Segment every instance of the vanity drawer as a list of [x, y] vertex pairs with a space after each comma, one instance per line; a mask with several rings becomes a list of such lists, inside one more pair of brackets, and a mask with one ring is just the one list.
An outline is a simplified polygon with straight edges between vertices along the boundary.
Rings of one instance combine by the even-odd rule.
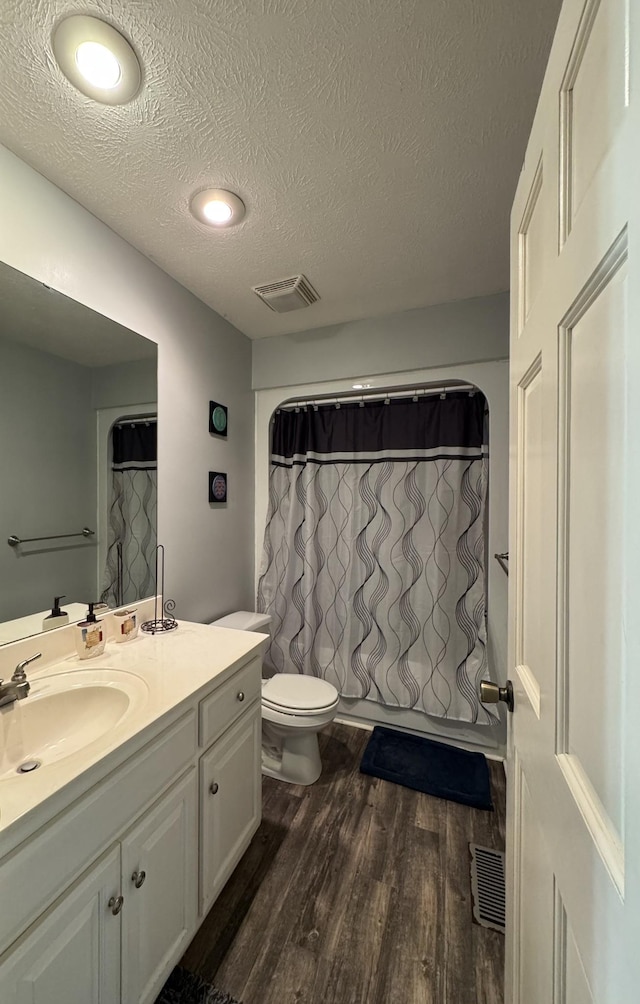
[[256, 658], [237, 672], [207, 697], [200, 702], [199, 713], [199, 743], [201, 747], [207, 747], [239, 717], [261, 694], [261, 658]]

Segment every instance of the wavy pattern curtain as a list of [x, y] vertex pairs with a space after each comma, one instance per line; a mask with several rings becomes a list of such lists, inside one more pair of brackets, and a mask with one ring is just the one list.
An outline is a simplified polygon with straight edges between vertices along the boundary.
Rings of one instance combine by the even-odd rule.
[[272, 670], [305, 673], [333, 682], [341, 695], [424, 712], [437, 717], [490, 725], [498, 719], [478, 701], [478, 685], [487, 670], [485, 610], [485, 507], [489, 456], [484, 441], [485, 398], [479, 393], [457, 392], [403, 399], [279, 410], [274, 419], [270, 476], [270, 494], [257, 608], [273, 616], [273, 637], [266, 659]]
[[112, 432], [112, 478], [108, 525], [108, 545], [104, 577], [104, 588], [100, 598], [112, 606], [132, 603], [155, 592], [155, 562], [157, 494], [157, 422], [138, 421], [114, 426]]

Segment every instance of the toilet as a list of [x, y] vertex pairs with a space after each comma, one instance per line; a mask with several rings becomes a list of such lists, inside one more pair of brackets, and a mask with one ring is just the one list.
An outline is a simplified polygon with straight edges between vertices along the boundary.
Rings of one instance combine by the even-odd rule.
[[[262, 773], [289, 783], [310, 785], [320, 777], [321, 763], [318, 744], [318, 732], [333, 720], [337, 712], [339, 697], [338, 692], [332, 684], [318, 678], [294, 673], [279, 673], [271, 678], [262, 681]], [[269, 633], [271, 622], [269, 615], [245, 611], [239, 611], [212, 622], [212, 626], [256, 632]]]

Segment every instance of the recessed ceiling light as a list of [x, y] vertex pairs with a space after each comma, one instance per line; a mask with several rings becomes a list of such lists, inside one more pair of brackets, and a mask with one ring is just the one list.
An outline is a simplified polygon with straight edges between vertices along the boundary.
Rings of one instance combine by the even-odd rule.
[[221, 228], [233, 226], [240, 222], [245, 214], [245, 206], [241, 199], [233, 193], [225, 190], [209, 189], [196, 193], [191, 202], [191, 210], [198, 220], [210, 226]]
[[62, 71], [70, 82], [84, 94], [100, 102], [114, 105], [125, 103], [133, 98], [139, 89], [141, 81], [141, 71], [137, 56], [128, 41], [112, 26], [97, 18], [80, 15], [73, 15], [60, 22], [54, 31], [52, 39], [53, 51]]
[[203, 213], [209, 222], [216, 224], [222, 224], [226, 223], [231, 219], [233, 212], [231, 206], [226, 202], [219, 199], [214, 199], [207, 202], [203, 205]]
[[358, 383], [353, 385], [352, 384], [352, 389], [357, 390], [369, 389], [372, 385], [369, 383]]
[[80, 43], [75, 53], [75, 59], [81, 74], [91, 85], [104, 89], [113, 89], [121, 78], [121, 67], [116, 57], [107, 47], [97, 42], [88, 41]]

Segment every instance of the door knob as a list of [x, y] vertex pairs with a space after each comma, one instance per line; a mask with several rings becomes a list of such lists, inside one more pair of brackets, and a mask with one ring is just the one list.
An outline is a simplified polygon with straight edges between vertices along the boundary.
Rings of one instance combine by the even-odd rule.
[[243, 702], [245, 700], [245, 696], [244, 692], [240, 691], [239, 691], [237, 695], [237, 699], [239, 702]]
[[218, 793], [219, 787], [218, 783], [214, 782], [212, 782], [209, 789], [211, 794], [214, 795]]
[[119, 914], [122, 908], [124, 900], [123, 896], [120, 895], [116, 897], [112, 896], [108, 902], [108, 907], [110, 908], [113, 915], [116, 916]]
[[508, 680], [505, 686], [501, 687], [497, 684], [491, 681], [483, 680], [480, 684], [480, 699], [482, 703], [486, 704], [502, 702], [506, 703], [509, 712], [513, 712], [514, 708], [514, 695], [512, 683]]

